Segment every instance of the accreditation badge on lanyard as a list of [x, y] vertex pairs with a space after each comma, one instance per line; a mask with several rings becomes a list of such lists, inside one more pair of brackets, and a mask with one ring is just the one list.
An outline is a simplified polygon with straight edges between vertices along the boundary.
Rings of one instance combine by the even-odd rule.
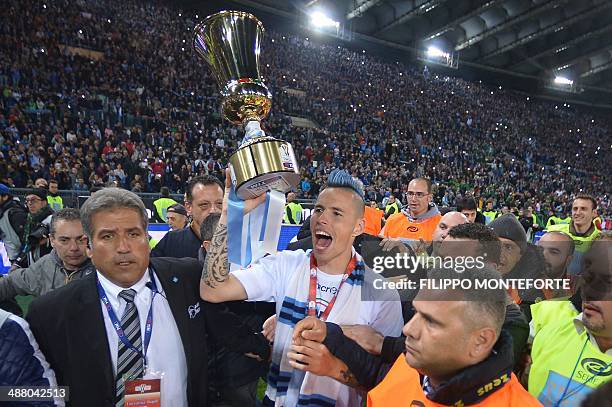
[[[317, 316], [316, 304], [317, 284], [317, 264], [313, 253], [310, 254], [310, 282], [309, 291], [308, 312], [308, 316]], [[334, 305], [341, 288], [345, 282], [354, 270], [357, 263], [356, 254], [352, 258], [349, 262], [336, 292], [324, 311], [319, 314], [319, 319], [325, 322], [331, 311]]]
[[161, 378], [156, 378], [154, 379], [144, 379], [130, 380], [125, 383], [124, 400], [124, 407], [141, 407], [145, 406], [150, 407], [161, 407]]
[[143, 358], [144, 366], [144, 377], [124, 377], [124, 407], [134, 407], [138, 406], [157, 407], [161, 407], [161, 379], [164, 373], [150, 371], [147, 361], [147, 353], [152, 334], [153, 322], [153, 303], [155, 296], [158, 292], [156, 282], [151, 268], [149, 268], [152, 296], [145, 326], [144, 340], [142, 352], [132, 344], [126, 335], [99, 280], [96, 277], [99, 296], [107, 310], [108, 315], [117, 334], [118, 338], [127, 347], [138, 354]]

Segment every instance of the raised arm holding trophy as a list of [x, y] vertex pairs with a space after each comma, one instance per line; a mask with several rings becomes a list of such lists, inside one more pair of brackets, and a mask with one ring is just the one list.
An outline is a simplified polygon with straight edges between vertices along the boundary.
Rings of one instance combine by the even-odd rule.
[[[250, 13], [235, 11], [222, 11], [208, 17], [195, 27], [194, 46], [196, 51], [208, 64], [217, 82], [222, 98], [222, 114], [231, 123], [244, 126], [246, 134], [238, 150], [230, 156], [229, 165], [233, 189], [228, 213], [229, 245], [230, 262], [245, 266], [265, 253], [275, 252], [285, 203], [284, 194], [296, 186], [300, 179], [299, 168], [291, 145], [287, 142], [266, 135], [259, 123], [268, 116], [271, 106], [271, 94], [260, 76], [259, 61], [264, 30], [262, 23]], [[243, 218], [241, 201], [257, 197], [269, 191], [267, 203]]]

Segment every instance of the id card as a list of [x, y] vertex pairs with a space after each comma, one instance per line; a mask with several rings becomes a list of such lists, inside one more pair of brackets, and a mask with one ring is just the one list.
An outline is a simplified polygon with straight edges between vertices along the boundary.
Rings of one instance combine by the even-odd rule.
[[139, 379], [126, 381], [125, 385], [124, 400], [124, 407], [161, 407], [161, 379], [158, 378], [154, 379]]

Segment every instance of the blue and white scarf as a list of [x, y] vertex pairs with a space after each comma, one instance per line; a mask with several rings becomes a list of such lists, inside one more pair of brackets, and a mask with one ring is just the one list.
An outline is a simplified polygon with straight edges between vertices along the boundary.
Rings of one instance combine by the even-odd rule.
[[[308, 298], [310, 279], [310, 251], [298, 271], [293, 276], [289, 282], [282, 302], [277, 302], [277, 324], [266, 393], [263, 402], [263, 406], [282, 406], [286, 407], [299, 406], [327, 407], [338, 406], [360, 406], [363, 394], [328, 377], [320, 376], [294, 369], [289, 364], [287, 354], [291, 348], [293, 331], [296, 323], [306, 317], [308, 310]], [[360, 322], [359, 317], [365, 270], [363, 260], [360, 255], [353, 251], [357, 258], [357, 264], [352, 274], [348, 277], [338, 295], [335, 304], [326, 320], [338, 324], [355, 324]]]

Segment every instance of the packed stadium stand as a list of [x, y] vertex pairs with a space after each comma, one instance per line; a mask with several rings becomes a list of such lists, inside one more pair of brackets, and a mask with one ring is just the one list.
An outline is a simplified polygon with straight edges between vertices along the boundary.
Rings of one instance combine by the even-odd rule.
[[[611, 118], [589, 113], [588, 109], [541, 101], [510, 91], [437, 74], [422, 75], [422, 68], [385, 61], [338, 46], [321, 45], [302, 37], [275, 32], [268, 29], [262, 57], [263, 75], [274, 95], [273, 113], [265, 125], [270, 134], [290, 141], [299, 153], [304, 180], [300, 189], [301, 197], [314, 197], [324, 177], [334, 167], [346, 168], [366, 184], [369, 198], [380, 200], [387, 191], [401, 194], [412, 176], [430, 176], [438, 186], [438, 200], [446, 194], [451, 205], [456, 197], [475, 188], [477, 195], [513, 205], [532, 199], [545, 207], [565, 206], [571, 194], [581, 191], [595, 194], [607, 210], [610, 197], [605, 195], [610, 180]], [[192, 174], [220, 173], [230, 152], [235, 150], [242, 131], [220, 120], [218, 95], [210, 74], [191, 49], [191, 31], [195, 18], [160, 3], [97, 1], [26, 1], [12, 2], [2, 13], [2, 61], [0, 80], [2, 88], [1, 145], [3, 157], [1, 171], [3, 181], [17, 188], [29, 187], [37, 177], [58, 179], [60, 189], [86, 189], [112, 181], [136, 191], [157, 192], [163, 184], [179, 194]], [[317, 128], [294, 128], [286, 115], [304, 116], [316, 123]]]
[[[612, 0], [13, 0], [0, 6], [0, 404], [47, 391], [44, 405], [127, 407], [136, 405], [237, 407], [258, 406], [562, 406], [599, 407], [612, 400], [612, 211], [612, 98], [612, 45]], [[271, 113], [261, 121], [264, 137], [257, 124], [266, 108], [272, 94]], [[321, 11], [326, 7], [340, 16], [339, 23]]]

